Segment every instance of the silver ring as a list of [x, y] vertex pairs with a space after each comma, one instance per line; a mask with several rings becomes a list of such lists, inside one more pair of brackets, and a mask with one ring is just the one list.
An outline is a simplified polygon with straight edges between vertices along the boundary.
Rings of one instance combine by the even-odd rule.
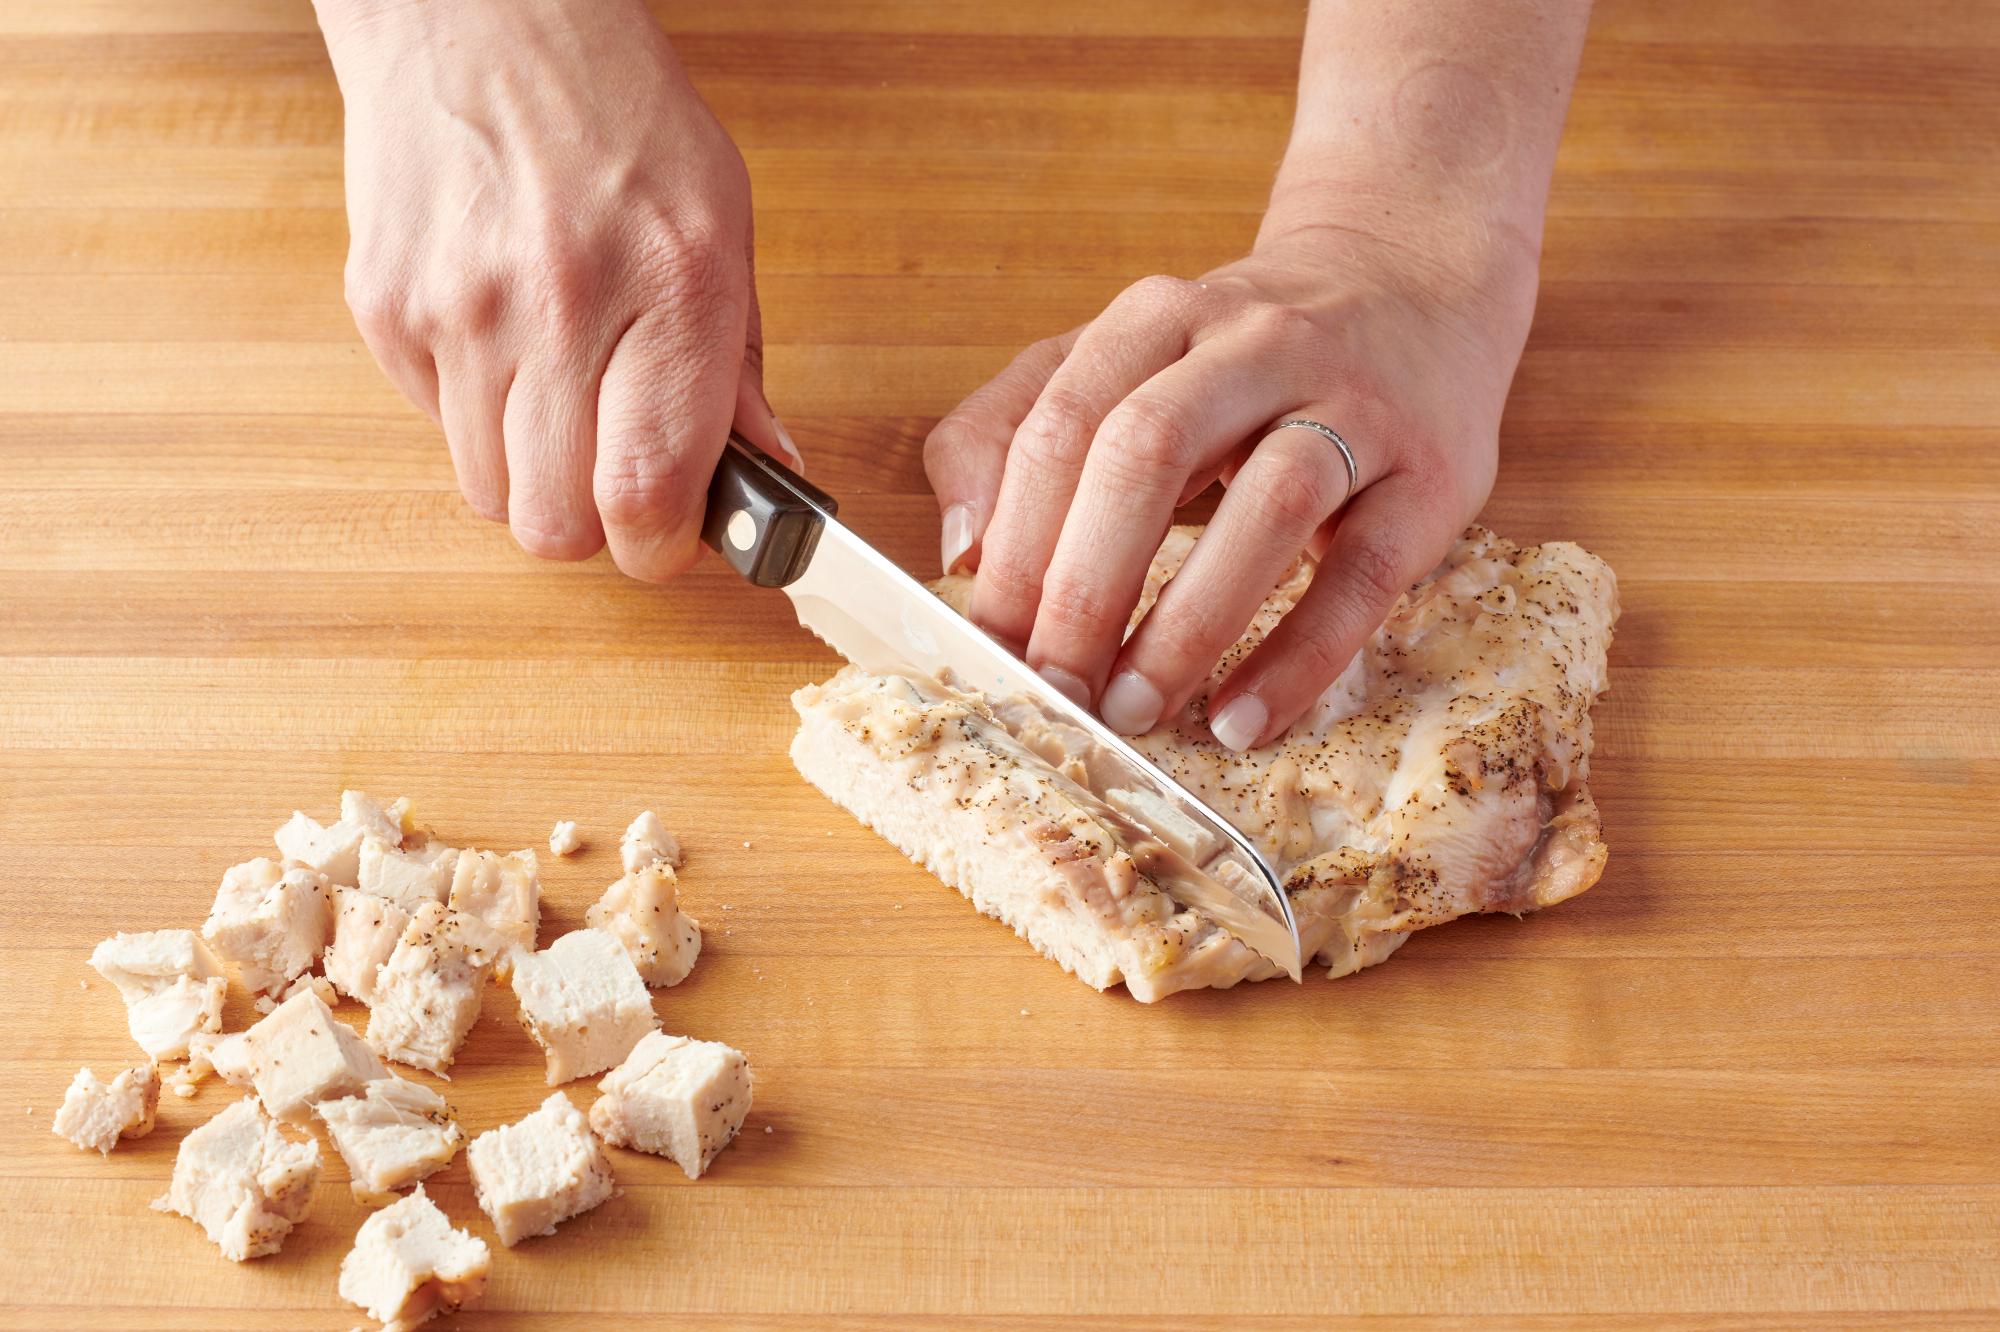
[[1347, 442], [1335, 431], [1325, 424], [1306, 418], [1294, 418], [1280, 423], [1271, 433], [1290, 428], [1302, 428], [1316, 432], [1332, 443], [1339, 453], [1345, 465], [1348, 476], [1348, 487], [1342, 498], [1342, 503], [1353, 494], [1358, 485], [1358, 467]]

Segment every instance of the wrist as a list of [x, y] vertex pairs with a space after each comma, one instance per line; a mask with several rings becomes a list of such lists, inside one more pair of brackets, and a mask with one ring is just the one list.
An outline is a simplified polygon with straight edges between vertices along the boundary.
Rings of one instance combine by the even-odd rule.
[[1542, 212], [1433, 185], [1411, 174], [1380, 171], [1379, 160], [1357, 160], [1353, 153], [1289, 155], [1256, 238], [1255, 253], [1284, 257], [1284, 263], [1324, 263], [1329, 270], [1363, 277], [1433, 309], [1462, 311], [1483, 321], [1511, 324], [1533, 307], [1539, 276]]

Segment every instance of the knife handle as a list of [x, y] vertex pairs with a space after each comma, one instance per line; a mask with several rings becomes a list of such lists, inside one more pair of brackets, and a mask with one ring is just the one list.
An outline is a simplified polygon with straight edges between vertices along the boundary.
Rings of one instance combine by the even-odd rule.
[[701, 539], [756, 587], [782, 588], [798, 578], [806, 568], [826, 520], [838, 513], [836, 501], [732, 431], [711, 480]]

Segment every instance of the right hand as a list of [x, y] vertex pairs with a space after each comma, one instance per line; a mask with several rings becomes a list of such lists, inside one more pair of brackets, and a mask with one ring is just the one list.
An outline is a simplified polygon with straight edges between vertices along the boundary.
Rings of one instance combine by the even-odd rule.
[[752, 279], [750, 185], [740, 154], [688, 81], [667, 40], [639, 0], [438, 0], [423, 4], [317, 0], [346, 108], [347, 298], [365, 340], [388, 377], [444, 429], [463, 496], [478, 513], [509, 524], [521, 546], [540, 557], [582, 560], [607, 545], [621, 570], [648, 581], [669, 578], [695, 560], [708, 480], [732, 424], [771, 453], [797, 459], [762, 394], [760, 326]]

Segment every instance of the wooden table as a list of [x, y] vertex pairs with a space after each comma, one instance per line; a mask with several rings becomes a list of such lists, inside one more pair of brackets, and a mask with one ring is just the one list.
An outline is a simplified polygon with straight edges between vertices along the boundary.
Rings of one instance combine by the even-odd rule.
[[[277, 1258], [232, 1267], [186, 1222], [149, 1213], [182, 1136], [235, 1093], [167, 1101], [159, 1131], [101, 1161], [54, 1139], [47, 1124], [72, 1071], [131, 1059], [116, 997], [84, 961], [110, 931], [199, 924], [223, 867], [257, 853], [295, 805], [326, 815], [342, 785], [410, 795], [451, 840], [513, 848], [577, 818], [593, 845], [548, 870], [546, 938], [573, 925], [612, 871], [616, 829], [656, 806], [689, 844], [684, 900], [709, 928], [700, 967], [658, 1003], [668, 1027], [742, 1045], [760, 1075], [748, 1131], [698, 1185], [656, 1159], [619, 1155], [623, 1196], [555, 1236], [500, 1255], [478, 1327], [544, 1327], [584, 1309], [619, 1327], [914, 1328], [959, 1315], [982, 1327], [1217, 1328], [1994, 1326], [2000, 1312], [2000, 239], [2000, 5], [1965, 0], [1604, 0], [1555, 184], [1541, 313], [1516, 385], [1490, 523], [1516, 538], [1577, 538], [1618, 569], [1625, 603], [1594, 767], [1614, 857], [1594, 892], [1545, 916], [1440, 928], [1361, 978], [1183, 996], [1154, 1008], [1082, 988], [856, 826], [792, 773], [787, 692], [833, 666], [773, 596], [749, 597], [714, 566], [667, 590], [529, 558], [460, 504], [440, 439], [378, 376], [341, 305], [340, 107], [305, 5], [294, 0], [9, 0], [0, 9], [0, 998], [11, 1034], [0, 1051], [0, 1327], [350, 1327], [333, 1275], [361, 1217], [335, 1161], [318, 1209]], [[923, 572], [936, 547], [918, 448], [929, 423], [1022, 343], [1075, 322], [1145, 271], [1198, 272], [1247, 244], [1285, 131], [1300, 5], [1257, 2], [674, 4], [681, 49], [754, 169], [772, 396], [860, 527]], [[491, 1000], [450, 1094], [474, 1132], [523, 1114], [545, 1091], [504, 991]], [[487, 1235], [459, 1161], [434, 1186], [450, 1213]]]

